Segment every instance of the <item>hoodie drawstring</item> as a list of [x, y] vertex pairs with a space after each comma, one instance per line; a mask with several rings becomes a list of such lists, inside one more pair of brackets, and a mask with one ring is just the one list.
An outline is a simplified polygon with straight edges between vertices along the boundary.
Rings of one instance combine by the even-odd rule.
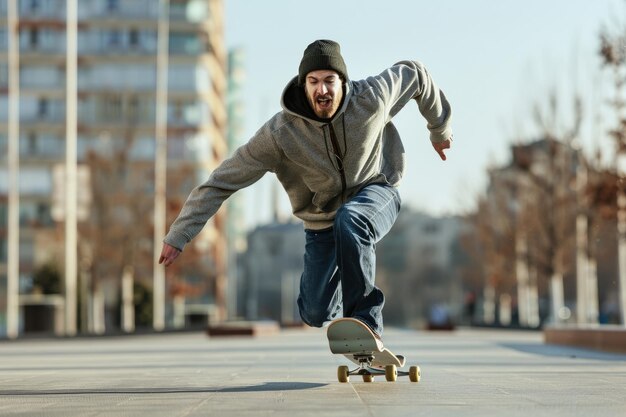
[[[327, 155], [331, 162], [331, 163], [340, 174], [342, 186], [342, 201], [344, 201], [345, 196], [345, 192], [347, 188], [347, 182], [345, 173], [343, 160], [347, 151], [347, 146], [344, 115], [342, 115], [343, 135], [344, 148], [342, 154], [333, 125], [329, 123], [323, 126], [322, 129], [324, 136], [324, 142], [326, 147]], [[326, 125], [328, 127], [331, 145], [333, 149], [333, 154], [334, 158], [330, 156], [330, 151], [328, 147], [328, 142], [325, 129]]]

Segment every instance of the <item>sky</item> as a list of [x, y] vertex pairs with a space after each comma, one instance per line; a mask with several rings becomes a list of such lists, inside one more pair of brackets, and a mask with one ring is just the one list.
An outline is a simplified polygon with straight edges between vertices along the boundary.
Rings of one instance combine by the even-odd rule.
[[[280, 110], [280, 96], [286, 83], [296, 74], [305, 47], [316, 39], [332, 39], [340, 43], [350, 79], [356, 80], [377, 74], [398, 61], [408, 59], [423, 62], [452, 105], [454, 141], [446, 162], [441, 161], [431, 147], [425, 121], [411, 102], [394, 119], [406, 149], [407, 171], [400, 187], [404, 205], [434, 215], [462, 214], [472, 210], [479, 195], [485, 192], [488, 167], [508, 164], [511, 144], [539, 139], [541, 131], [533, 115], [533, 108], [539, 108], [545, 115], [550, 94], [556, 95], [559, 103], [555, 125], [558, 130], [571, 125], [573, 96], [582, 96], [584, 122], [579, 139], [582, 147], [589, 152], [599, 147], [610, 153], [613, 149], [605, 133], [613, 121], [605, 103], [611, 88], [607, 88], [608, 72], [602, 69], [598, 55], [599, 35], [603, 27], [616, 28], [626, 21], [626, 1], [622, 0], [323, 0], [309, 2], [294, 0], [224, 0], [226, 17], [225, 35], [227, 47], [244, 49], [246, 77], [243, 92], [246, 112], [243, 142], [247, 141], [265, 121]], [[250, 227], [271, 220], [271, 191], [277, 182], [271, 173], [242, 193], [248, 207], [247, 222]], [[283, 216], [291, 214], [286, 197], [280, 190], [280, 206]]]

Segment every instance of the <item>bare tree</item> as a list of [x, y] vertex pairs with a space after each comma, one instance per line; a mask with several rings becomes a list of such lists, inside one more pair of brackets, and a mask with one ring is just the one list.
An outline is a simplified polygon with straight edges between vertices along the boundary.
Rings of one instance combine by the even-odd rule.
[[540, 325], [539, 297], [541, 293], [549, 294], [554, 318], [564, 305], [563, 278], [568, 273], [575, 241], [575, 221], [577, 212], [575, 180], [577, 167], [581, 158], [580, 152], [572, 146], [580, 128], [582, 117], [582, 107], [579, 99], [574, 100], [574, 120], [567, 125], [559, 120], [559, 104], [556, 93], [549, 95], [547, 111], [536, 104], [534, 114], [542, 139], [534, 142], [512, 146], [512, 160], [507, 166], [489, 171], [490, 183], [485, 199], [479, 203], [478, 211], [471, 219], [476, 238], [474, 251], [479, 250], [485, 267], [484, 318], [487, 322], [493, 322], [496, 304], [500, 305], [500, 315], [506, 319], [511, 313], [506, 311], [511, 299], [516, 300], [519, 325], [534, 327]]
[[[488, 324], [494, 324], [496, 320], [496, 310], [499, 301], [509, 299], [515, 292], [515, 276], [514, 272], [515, 254], [515, 220], [516, 202], [512, 197], [516, 191], [514, 177], [509, 169], [490, 170], [490, 185], [486, 197], [480, 199], [475, 213], [466, 218], [470, 225], [471, 234], [463, 237], [462, 242], [464, 250], [469, 254], [471, 258], [477, 260], [471, 270], [463, 272], [466, 277], [465, 284], [471, 291], [477, 294], [482, 293], [482, 316], [479, 320]], [[511, 311], [505, 311], [501, 308], [499, 316], [500, 324], [510, 324]]]

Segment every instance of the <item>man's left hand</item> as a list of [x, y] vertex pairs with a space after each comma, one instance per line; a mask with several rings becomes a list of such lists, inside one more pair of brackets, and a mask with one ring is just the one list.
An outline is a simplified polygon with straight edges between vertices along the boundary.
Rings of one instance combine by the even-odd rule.
[[439, 154], [440, 158], [444, 161], [447, 159], [444, 150], [449, 149], [451, 148], [452, 138], [450, 138], [446, 140], [441, 142], [432, 142], [432, 144], [436, 152]]

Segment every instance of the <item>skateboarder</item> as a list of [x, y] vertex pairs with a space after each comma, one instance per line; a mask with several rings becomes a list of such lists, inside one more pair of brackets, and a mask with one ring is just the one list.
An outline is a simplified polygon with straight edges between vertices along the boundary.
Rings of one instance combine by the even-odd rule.
[[401, 61], [377, 75], [358, 81], [350, 80], [338, 43], [328, 40], [316, 40], [305, 49], [297, 75], [287, 85], [282, 94], [282, 110], [263, 125], [250, 140], [214, 170], [207, 181], [192, 191], [165, 238], [159, 263], [171, 265], [189, 241], [195, 237], [228, 197], [238, 190], [251, 185], [269, 171], [275, 174], [287, 193], [295, 216], [303, 221], [306, 237], [303, 271], [298, 302], [301, 317], [306, 324], [317, 328], [338, 317], [353, 317], [365, 322], [379, 337], [383, 331], [383, 293], [375, 285], [375, 245], [392, 228], [400, 209], [400, 196], [396, 188], [402, 177], [405, 165], [404, 151], [398, 132], [390, 120], [410, 101], [416, 101], [420, 112], [426, 120], [432, 145], [442, 160], [446, 160], [445, 150], [451, 147], [450, 105], [423, 65], [415, 61]]

